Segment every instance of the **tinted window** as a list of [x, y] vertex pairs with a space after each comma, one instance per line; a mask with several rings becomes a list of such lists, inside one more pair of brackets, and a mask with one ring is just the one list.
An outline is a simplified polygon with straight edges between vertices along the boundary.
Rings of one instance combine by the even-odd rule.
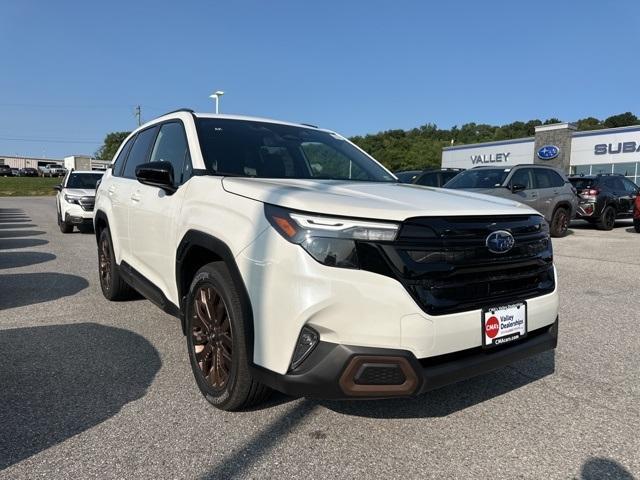
[[102, 178], [103, 174], [101, 173], [91, 174], [93, 173], [71, 173], [68, 179], [66, 184], [66, 188], [94, 189], [96, 188], [96, 183]]
[[624, 186], [625, 190], [628, 192], [634, 193], [638, 191], [639, 187], [633, 182], [625, 178], [626, 179], [622, 179]]
[[257, 121], [208, 118], [198, 118], [196, 124], [201, 148], [207, 170], [213, 174], [246, 176], [268, 178], [306, 178], [373, 181], [380, 182], [394, 182], [395, 178], [348, 141], [338, 135], [317, 129]]
[[113, 176], [122, 176], [123, 168], [127, 158], [127, 156], [136, 137], [132, 137], [132, 138], [128, 140], [116, 158], [113, 163], [112, 172]]
[[555, 188], [564, 186], [564, 181], [562, 177], [556, 172], [552, 170], [548, 169], [534, 169], [533, 171], [534, 173], [536, 188]]
[[594, 186], [596, 182], [595, 179], [587, 177], [582, 177], [578, 178], [571, 178], [570, 181], [573, 186], [578, 190], [580, 191], [584, 189], [589, 189], [593, 184]]
[[525, 189], [529, 189], [533, 188], [532, 169], [530, 168], [522, 168], [515, 171], [510, 181], [510, 186], [517, 185], [524, 185]]
[[125, 164], [123, 176], [127, 178], [135, 178], [135, 168], [139, 165], [147, 162], [149, 151], [154, 140], [158, 129], [157, 127], [153, 127], [139, 133], [137, 136], [128, 156]]
[[405, 171], [403, 172], [395, 172], [395, 176], [397, 177], [399, 182], [404, 183], [409, 183], [413, 182], [416, 177], [420, 172], [418, 171]]
[[150, 161], [165, 161], [172, 164], [174, 173], [174, 183], [176, 186], [181, 184], [187, 178], [183, 178], [184, 170], [185, 160], [189, 159], [187, 142], [185, 133], [182, 124], [178, 122], [170, 122], [162, 125], [155, 142]]
[[483, 168], [479, 169], [475, 169], [467, 170], [458, 174], [451, 181], [447, 183], [446, 188], [461, 189], [486, 188], [493, 188], [501, 186], [509, 173], [509, 169], [502, 169]]
[[426, 173], [419, 177], [415, 181], [416, 184], [424, 186], [428, 186], [435, 187], [439, 186], [438, 183], [438, 175], [435, 171], [430, 173]]

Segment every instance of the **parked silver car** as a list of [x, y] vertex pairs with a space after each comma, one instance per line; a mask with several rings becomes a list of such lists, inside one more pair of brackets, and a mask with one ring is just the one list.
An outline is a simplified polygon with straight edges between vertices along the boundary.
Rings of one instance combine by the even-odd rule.
[[575, 188], [571, 184], [564, 173], [557, 169], [549, 166], [528, 164], [509, 167], [478, 167], [462, 172], [445, 184], [443, 188], [460, 189], [512, 199], [527, 205], [542, 213], [549, 223], [551, 235], [555, 237], [561, 237], [566, 234], [569, 222], [575, 215], [578, 203], [578, 199]]

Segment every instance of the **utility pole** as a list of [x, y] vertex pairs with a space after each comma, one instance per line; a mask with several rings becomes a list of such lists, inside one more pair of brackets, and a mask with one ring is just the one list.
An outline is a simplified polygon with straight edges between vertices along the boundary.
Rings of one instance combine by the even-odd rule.
[[137, 119], [137, 125], [140, 126], [141, 126], [141, 106], [139, 105], [137, 105], [135, 109], [135, 115]]

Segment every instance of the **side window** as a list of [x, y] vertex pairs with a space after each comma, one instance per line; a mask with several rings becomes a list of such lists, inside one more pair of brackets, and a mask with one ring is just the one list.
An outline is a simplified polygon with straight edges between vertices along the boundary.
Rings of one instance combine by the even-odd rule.
[[534, 169], [528, 168], [523, 168], [516, 171], [513, 175], [510, 181], [510, 185], [520, 184], [525, 186], [525, 189], [529, 189], [533, 188], [533, 185], [531, 171]]
[[112, 174], [115, 176], [122, 176], [123, 168], [127, 158], [129, 151], [130, 151], [136, 137], [135, 136], [129, 139], [116, 158], [113, 163], [112, 170]]
[[564, 186], [564, 181], [560, 175], [556, 172], [552, 170], [548, 169], [534, 169], [533, 172], [534, 172], [535, 182], [536, 188], [556, 188]]
[[138, 134], [127, 158], [122, 176], [128, 178], [135, 179], [135, 168], [139, 165], [147, 162], [150, 149], [158, 130], [157, 126], [145, 130], [139, 133]]
[[632, 193], [637, 193], [640, 187], [639, 188], [636, 184], [629, 180], [625, 178], [626, 179], [622, 179], [626, 191]]
[[433, 173], [426, 173], [428, 174], [424, 174], [418, 178], [415, 182], [416, 184], [424, 186], [429, 186], [434, 187], [438, 186], [437, 182], [438, 178], [437, 179], [437, 174]]
[[312, 177], [317, 178], [351, 179], [364, 180], [369, 179], [369, 175], [357, 164], [338, 151], [323, 143], [313, 142], [302, 142], [301, 148], [308, 163]]
[[612, 182], [614, 191], [615, 190], [621, 192], [626, 190], [626, 188], [621, 177], [612, 177], [613, 182]]
[[177, 187], [186, 180], [185, 171], [186, 160], [189, 155], [186, 135], [183, 126], [180, 122], [170, 122], [162, 125], [157, 136], [150, 160], [151, 162], [160, 161], [165, 161], [172, 164], [174, 173], [174, 183]]

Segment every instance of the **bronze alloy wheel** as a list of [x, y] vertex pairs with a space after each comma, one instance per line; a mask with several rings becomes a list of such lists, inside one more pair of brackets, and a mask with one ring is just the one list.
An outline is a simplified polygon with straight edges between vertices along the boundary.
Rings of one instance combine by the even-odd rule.
[[556, 214], [554, 220], [554, 224], [552, 227], [554, 232], [556, 232], [560, 236], [564, 235], [568, 228], [569, 220], [569, 216], [565, 209], [561, 208]]
[[112, 273], [111, 268], [112, 267], [111, 263], [110, 248], [108, 240], [105, 235], [102, 239], [100, 243], [99, 254], [99, 272], [101, 284], [104, 289], [108, 291], [110, 289]]
[[206, 382], [215, 389], [223, 389], [226, 385], [231, 372], [233, 344], [230, 318], [228, 310], [222, 297], [212, 286], [201, 286], [196, 292], [194, 296], [192, 328], [190, 333], [192, 337], [196, 362]]

